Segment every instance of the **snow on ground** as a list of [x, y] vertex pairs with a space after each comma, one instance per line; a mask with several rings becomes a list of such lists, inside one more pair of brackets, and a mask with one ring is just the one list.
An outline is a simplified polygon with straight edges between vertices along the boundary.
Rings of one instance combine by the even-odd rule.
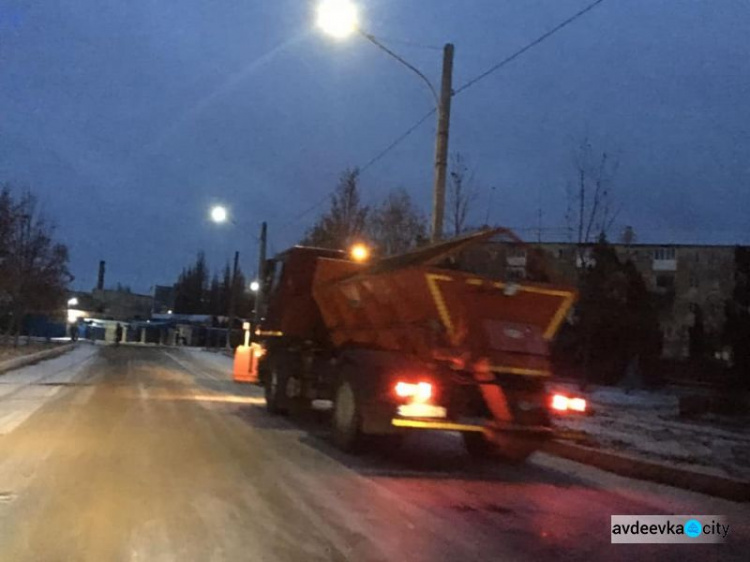
[[180, 347], [179, 349], [189, 354], [195, 360], [201, 363], [203, 367], [226, 374], [227, 378], [231, 378], [233, 370], [233, 358], [225, 354], [224, 350], [217, 350], [215, 351], [191, 347]]
[[[664, 463], [677, 465], [690, 470], [742, 479], [750, 481], [750, 418], [738, 419], [711, 417], [684, 419], [679, 417], [679, 391], [667, 389], [659, 391], [627, 390], [614, 387], [593, 387], [585, 394], [592, 412], [589, 416], [556, 415], [556, 425], [561, 428], [585, 433], [583, 444]], [[576, 385], [553, 383], [548, 386], [549, 390], [579, 394]]]
[[71, 351], [55, 358], [42, 361], [33, 365], [0, 374], [0, 436], [9, 433], [20, 425], [49, 400], [63, 387], [77, 379], [90, 359], [97, 353], [98, 347], [87, 344], [80, 344]]

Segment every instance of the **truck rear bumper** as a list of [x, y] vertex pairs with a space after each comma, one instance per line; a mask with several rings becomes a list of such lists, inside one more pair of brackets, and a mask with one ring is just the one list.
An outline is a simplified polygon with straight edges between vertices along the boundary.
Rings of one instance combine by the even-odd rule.
[[485, 432], [485, 427], [481, 425], [464, 424], [444, 421], [433, 421], [396, 418], [391, 420], [391, 424], [396, 427], [422, 429], [427, 429], [448, 431], [471, 432]]
[[478, 432], [487, 434], [489, 436], [500, 433], [506, 434], [528, 435], [529, 437], [544, 438], [553, 438], [555, 433], [553, 428], [542, 426], [526, 426], [514, 424], [505, 424], [501, 425], [489, 424], [484, 425], [480, 424], [472, 424], [438, 420], [392, 418], [391, 425], [398, 428], [467, 432]]

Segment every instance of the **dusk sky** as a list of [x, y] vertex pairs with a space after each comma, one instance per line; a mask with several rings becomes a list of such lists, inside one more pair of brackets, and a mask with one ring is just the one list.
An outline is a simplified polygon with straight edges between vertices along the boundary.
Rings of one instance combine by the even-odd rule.
[[[91, 289], [99, 259], [108, 261], [107, 284], [123, 283], [145, 293], [155, 284], [169, 284], [203, 249], [212, 267], [220, 267], [239, 249], [246, 273], [255, 271], [256, 233], [262, 220], [268, 221], [272, 252], [297, 242], [325, 205], [299, 216], [331, 191], [344, 168], [365, 165], [432, 107], [430, 93], [415, 76], [359, 36], [337, 42], [314, 27], [314, 3], [303, 0], [79, 0], [35, 2], [0, 0], [0, 180], [30, 186], [58, 227], [58, 237], [70, 246], [74, 288]], [[585, 16], [454, 98], [450, 148], [461, 152], [475, 170], [479, 194], [469, 222], [519, 226], [522, 236], [532, 237], [540, 204], [545, 235], [558, 238], [565, 223], [565, 184], [573, 178], [572, 152], [583, 138], [619, 158], [614, 197], [623, 206], [614, 231], [632, 224], [640, 241], [669, 242], [750, 243], [750, 3], [745, 0], [606, 0]], [[361, 19], [367, 29], [439, 83], [441, 44], [450, 41], [456, 45], [455, 89], [587, 5], [592, 0], [363, 0]], [[405, 187], [427, 214], [431, 198], [435, 122], [431, 119], [361, 175], [364, 201], [375, 204], [390, 188]], [[220, 202], [230, 208], [237, 225], [216, 226], [207, 219], [210, 205]]]

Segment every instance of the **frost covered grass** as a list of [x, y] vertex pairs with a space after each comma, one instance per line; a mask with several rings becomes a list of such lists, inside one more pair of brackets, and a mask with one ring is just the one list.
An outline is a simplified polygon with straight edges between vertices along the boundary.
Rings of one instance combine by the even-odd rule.
[[[679, 416], [679, 399], [681, 390], [670, 388], [656, 391], [644, 390], [626, 391], [620, 387], [590, 387], [586, 395], [592, 414], [584, 417], [570, 416], [556, 416], [556, 425], [561, 428], [584, 433], [586, 445], [669, 464], [675, 464], [687, 469], [746, 480], [750, 480], [750, 416], [742, 418], [729, 418], [713, 415], [684, 419]], [[578, 393], [576, 385], [552, 382], [548, 387], [550, 391]]]

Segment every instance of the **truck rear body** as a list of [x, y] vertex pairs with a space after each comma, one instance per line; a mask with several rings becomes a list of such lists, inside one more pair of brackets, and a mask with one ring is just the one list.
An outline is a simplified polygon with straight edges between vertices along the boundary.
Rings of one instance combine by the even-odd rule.
[[[270, 295], [268, 317], [263, 329], [276, 334], [275, 340], [268, 340], [267, 382], [274, 354], [296, 354], [294, 372], [283, 376], [289, 398], [309, 403], [330, 400], [336, 409], [336, 389], [346, 382], [351, 387], [362, 433], [385, 434], [411, 429], [444, 429], [472, 433], [507, 448], [509, 435], [517, 445], [519, 436], [530, 444], [551, 430], [544, 380], [550, 375], [550, 343], [573, 304], [576, 292], [568, 288], [537, 283], [502, 281], [440, 266], [462, 249], [507, 231], [495, 230], [464, 237], [371, 264], [361, 264], [346, 260], [343, 253], [296, 247], [283, 254], [283, 271], [277, 271]], [[289, 376], [299, 380], [289, 385]]]

